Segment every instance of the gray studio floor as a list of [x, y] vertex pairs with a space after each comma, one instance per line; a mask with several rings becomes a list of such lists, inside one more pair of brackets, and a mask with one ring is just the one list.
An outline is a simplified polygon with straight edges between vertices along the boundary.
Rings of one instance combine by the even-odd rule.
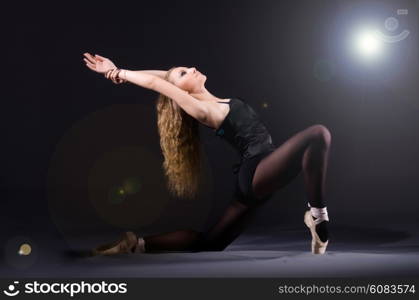
[[9, 262], [0, 272], [1, 277], [164, 277], [400, 277], [419, 277], [419, 231], [417, 225], [397, 225], [390, 228], [337, 226], [332, 229], [327, 255], [314, 255], [310, 253], [310, 232], [301, 226], [288, 227], [280, 226], [267, 230], [261, 227], [248, 230], [223, 252], [177, 253], [142, 254], [131, 254], [108, 257], [86, 257], [81, 254], [93, 244], [99, 244], [110, 239], [98, 236], [91, 237], [87, 243], [85, 238], [78, 238], [79, 249], [71, 249], [66, 242], [60, 242], [57, 236], [51, 236], [44, 233], [32, 238], [39, 241], [38, 254], [31, 264], [21, 265], [18, 257], [6, 256]]

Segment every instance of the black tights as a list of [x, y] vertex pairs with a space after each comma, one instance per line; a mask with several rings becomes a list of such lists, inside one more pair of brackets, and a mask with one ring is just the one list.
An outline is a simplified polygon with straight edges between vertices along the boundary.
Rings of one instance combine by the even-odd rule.
[[[259, 163], [255, 171], [252, 184], [255, 196], [260, 199], [290, 183], [302, 170], [305, 188], [309, 203], [313, 207], [322, 208], [326, 206], [324, 197], [325, 189], [325, 182], [329, 152], [331, 141], [331, 135], [328, 129], [322, 125], [313, 125], [295, 134], [262, 160]], [[182, 230], [144, 237], [146, 252], [173, 251], [220, 251], [225, 249], [244, 229], [255, 213], [258, 206], [249, 207], [233, 199], [220, 219], [209, 231], [204, 233], [191, 230]]]

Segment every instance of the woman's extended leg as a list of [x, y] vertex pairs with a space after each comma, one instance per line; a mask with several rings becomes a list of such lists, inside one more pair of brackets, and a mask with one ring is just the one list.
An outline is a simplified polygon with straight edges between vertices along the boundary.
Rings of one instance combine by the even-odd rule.
[[202, 235], [200, 242], [198, 245], [198, 249], [204, 251], [222, 251], [237, 238], [251, 221], [255, 215], [257, 207], [249, 207], [234, 199], [228, 207], [224, 214], [216, 224], [207, 232]]
[[246, 225], [254, 215], [255, 210], [251, 209], [235, 200], [228, 205], [226, 210], [220, 219], [209, 231], [204, 233], [191, 230], [180, 230], [172, 232], [149, 236], [143, 237], [145, 244], [145, 248], [146, 252], [175, 251], [219, 251], [223, 250], [242, 232]]
[[[262, 160], [258, 165], [255, 171], [252, 184], [255, 196], [261, 198], [286, 185], [291, 181], [302, 171], [309, 203], [311, 207], [318, 208], [324, 208], [326, 204], [324, 196], [325, 192], [325, 182], [331, 138], [329, 130], [324, 125], [314, 125], [294, 135]], [[327, 240], [328, 235], [326, 226], [326, 222], [321, 222], [318, 227], [318, 234], [322, 240]]]

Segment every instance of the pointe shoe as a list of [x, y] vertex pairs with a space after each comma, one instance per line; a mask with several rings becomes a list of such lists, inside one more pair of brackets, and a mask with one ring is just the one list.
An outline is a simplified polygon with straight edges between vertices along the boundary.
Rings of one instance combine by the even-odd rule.
[[115, 242], [102, 245], [92, 250], [92, 254], [95, 255], [111, 255], [123, 253], [132, 253], [136, 252], [138, 245], [138, 239], [136, 235], [132, 232], [125, 232], [119, 240]]
[[327, 242], [322, 242], [317, 234], [315, 229], [316, 223], [310, 211], [310, 210], [305, 212], [304, 218], [304, 222], [306, 225], [310, 230], [312, 237], [311, 249], [313, 254], [324, 254], [326, 250], [329, 240], [325, 241]]

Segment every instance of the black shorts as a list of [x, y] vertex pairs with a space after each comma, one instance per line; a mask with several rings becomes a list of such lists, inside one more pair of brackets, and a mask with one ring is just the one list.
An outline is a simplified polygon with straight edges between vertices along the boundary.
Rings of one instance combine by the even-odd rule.
[[236, 178], [235, 198], [241, 203], [247, 206], [253, 206], [261, 204], [270, 198], [274, 194], [272, 193], [262, 198], [263, 199], [258, 199], [254, 194], [252, 186], [253, 177], [257, 166], [260, 161], [268, 155], [274, 151], [270, 150], [267, 152], [263, 152], [243, 161], [240, 166]]

